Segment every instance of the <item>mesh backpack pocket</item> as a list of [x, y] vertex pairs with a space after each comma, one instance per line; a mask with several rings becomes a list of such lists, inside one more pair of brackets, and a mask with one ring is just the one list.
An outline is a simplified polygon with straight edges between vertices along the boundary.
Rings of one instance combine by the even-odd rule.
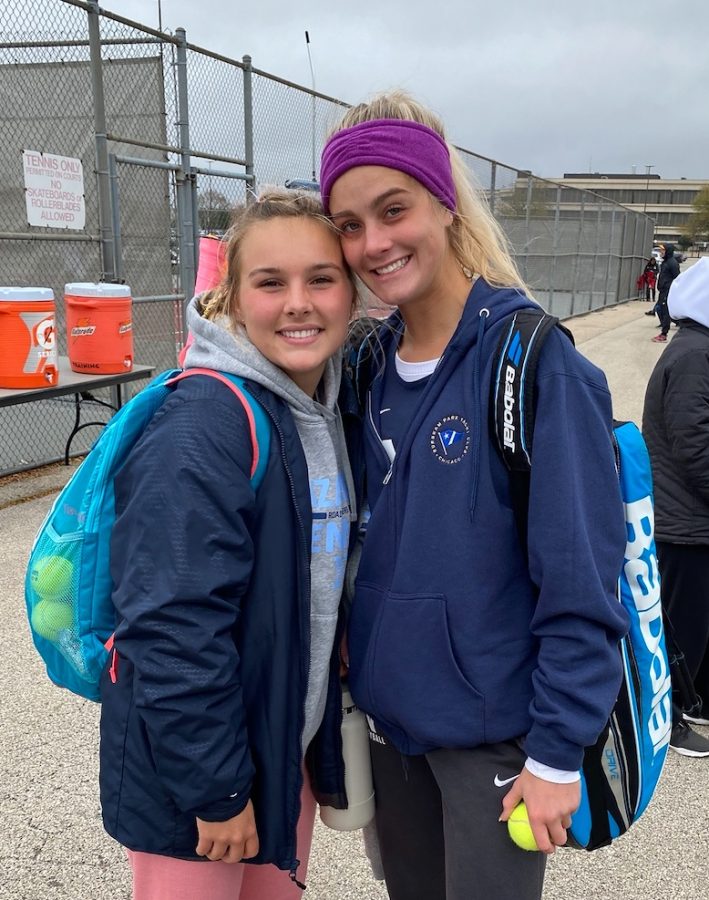
[[267, 414], [248, 392], [241, 378], [205, 369], [170, 370], [158, 376], [128, 403], [109, 421], [92, 449], [56, 499], [34, 541], [26, 571], [25, 598], [31, 634], [35, 645], [46, 666], [48, 676], [54, 683], [90, 700], [99, 701], [99, 681], [107, 660], [115, 624], [115, 612], [111, 601], [110, 542], [115, 516], [114, 478], [157, 410], [180, 379], [197, 374], [209, 375], [225, 383], [238, 398], [246, 413], [251, 435], [252, 451], [251, 483], [257, 489], [267, 465], [270, 431]]

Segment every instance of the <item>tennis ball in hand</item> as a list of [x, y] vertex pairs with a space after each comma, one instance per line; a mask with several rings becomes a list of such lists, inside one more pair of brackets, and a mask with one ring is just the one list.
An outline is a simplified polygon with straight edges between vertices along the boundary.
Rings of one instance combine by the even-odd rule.
[[40, 600], [34, 608], [31, 615], [31, 621], [32, 627], [37, 634], [51, 642], [56, 642], [61, 631], [65, 629], [71, 629], [73, 624], [72, 608], [69, 604], [52, 600]]
[[44, 599], [56, 599], [70, 595], [73, 573], [73, 564], [66, 558], [55, 555], [39, 558], [31, 570], [31, 585], [36, 595]]
[[539, 851], [528, 818], [526, 806], [522, 801], [512, 812], [507, 822], [509, 834], [513, 842], [519, 847], [524, 850], [531, 851]]

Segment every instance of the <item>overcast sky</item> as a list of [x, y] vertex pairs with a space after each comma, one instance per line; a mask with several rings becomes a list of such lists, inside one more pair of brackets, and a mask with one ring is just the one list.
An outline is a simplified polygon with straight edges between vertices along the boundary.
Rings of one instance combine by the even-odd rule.
[[[317, 90], [354, 103], [380, 90], [401, 85], [443, 115], [451, 141], [465, 148], [545, 177], [587, 171], [645, 173], [647, 165], [664, 177], [709, 178], [709, 0], [687, 0], [675, 6], [659, 0], [595, 0], [591, 2], [542, 0], [358, 0], [161, 0], [163, 30], [185, 27], [190, 42], [237, 59], [250, 53], [255, 67], [307, 86], [312, 84], [304, 33], [308, 29]], [[158, 0], [103, 0], [102, 7], [156, 28], [158, 20]]]

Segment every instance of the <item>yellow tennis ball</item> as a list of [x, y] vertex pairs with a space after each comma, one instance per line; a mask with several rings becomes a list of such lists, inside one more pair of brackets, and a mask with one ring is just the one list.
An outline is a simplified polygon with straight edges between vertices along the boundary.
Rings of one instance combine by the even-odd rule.
[[34, 608], [31, 615], [31, 623], [35, 632], [51, 642], [56, 642], [60, 631], [73, 628], [73, 617], [72, 608], [69, 604], [52, 600], [40, 600]]
[[44, 599], [56, 599], [70, 595], [73, 573], [73, 564], [66, 558], [55, 555], [51, 555], [39, 559], [34, 565], [31, 572], [31, 584], [34, 591], [38, 596]]
[[526, 806], [522, 801], [512, 812], [507, 822], [509, 834], [513, 842], [519, 847], [524, 850], [531, 851], [539, 851], [528, 818]]

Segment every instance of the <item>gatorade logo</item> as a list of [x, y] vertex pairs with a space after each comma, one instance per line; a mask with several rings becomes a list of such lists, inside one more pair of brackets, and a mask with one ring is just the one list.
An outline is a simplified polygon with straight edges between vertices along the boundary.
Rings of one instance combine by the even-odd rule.
[[672, 720], [671, 705], [671, 680], [660, 644], [663, 633], [659, 575], [656, 555], [650, 549], [654, 532], [654, 515], [650, 495], [639, 500], [625, 504], [625, 515], [628, 533], [625, 555], [624, 572], [637, 610], [640, 634], [649, 654], [649, 664], [647, 673], [652, 691], [652, 707], [646, 726], [655, 756], [670, 740]]
[[123, 335], [132, 331], [132, 322], [128, 322], [126, 323], [120, 323], [118, 331], [119, 335]]
[[85, 336], [89, 336], [94, 334], [96, 330], [96, 325], [88, 325], [86, 326], [76, 326], [71, 329], [71, 336], [74, 337]]
[[55, 333], [54, 320], [53, 316], [48, 316], [40, 321], [35, 327], [34, 332], [34, 344], [42, 350], [50, 352], [55, 349]]

